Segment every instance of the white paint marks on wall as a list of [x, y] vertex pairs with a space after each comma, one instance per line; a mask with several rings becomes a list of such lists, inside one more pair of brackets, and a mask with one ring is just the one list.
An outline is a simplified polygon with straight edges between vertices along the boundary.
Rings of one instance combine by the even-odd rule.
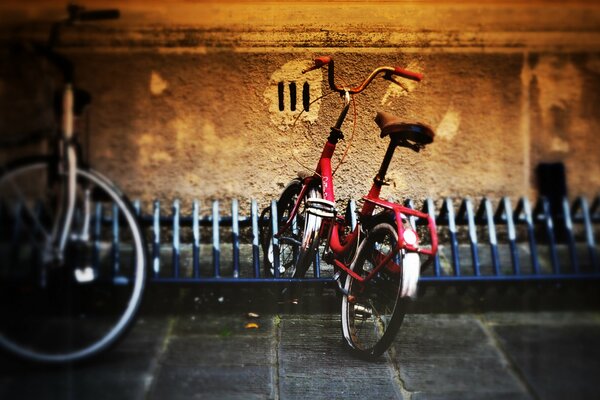
[[318, 118], [321, 100], [311, 103], [307, 112], [305, 109], [303, 98], [306, 94], [311, 102], [322, 95], [323, 70], [316, 70], [302, 75], [301, 71], [313, 65], [313, 60], [295, 60], [287, 63], [273, 73], [263, 95], [269, 111], [270, 119], [283, 132], [293, 125], [297, 118], [302, 122], [314, 123]]
[[159, 73], [155, 71], [151, 71], [150, 84], [150, 91], [153, 95], [157, 96], [160, 95], [167, 89], [168, 85], [167, 81], [161, 77]]
[[157, 166], [161, 164], [170, 164], [173, 160], [172, 156], [166, 151], [161, 149], [160, 139], [151, 133], [143, 133], [137, 137], [138, 152], [138, 159], [141, 166]]
[[461, 116], [459, 111], [455, 110], [453, 105], [451, 103], [444, 116], [438, 125], [436, 129], [436, 137], [442, 139], [450, 141], [456, 136], [459, 131], [460, 124], [461, 120]]

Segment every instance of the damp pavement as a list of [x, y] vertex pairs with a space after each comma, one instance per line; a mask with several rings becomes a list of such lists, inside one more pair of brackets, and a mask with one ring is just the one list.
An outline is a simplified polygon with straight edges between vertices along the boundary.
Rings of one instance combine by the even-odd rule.
[[[145, 307], [133, 328], [121, 343], [105, 355], [83, 364], [54, 367], [31, 365], [0, 355], [0, 399], [360, 399], [600, 399], [600, 310], [594, 307], [583, 309], [577, 305], [542, 311], [519, 310], [512, 306], [502, 311], [473, 311], [473, 307], [430, 310], [417, 309], [406, 316], [403, 326], [391, 349], [377, 362], [368, 362], [353, 358], [342, 346], [339, 317], [333, 295], [324, 299], [331, 307], [311, 307], [307, 298], [300, 297], [299, 301], [279, 298], [278, 306], [266, 307], [250, 302], [241, 302], [219, 309], [224, 296], [216, 295], [216, 303], [209, 307], [182, 307], [177, 301], [167, 302], [165, 307]], [[192, 289], [191, 303], [201, 301]]]

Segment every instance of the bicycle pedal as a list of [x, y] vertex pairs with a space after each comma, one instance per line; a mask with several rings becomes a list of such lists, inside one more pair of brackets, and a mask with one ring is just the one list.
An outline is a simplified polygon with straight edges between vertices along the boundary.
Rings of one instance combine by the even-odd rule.
[[74, 271], [74, 275], [77, 282], [82, 283], [87, 283], [92, 281], [95, 280], [96, 276], [94, 269], [91, 267], [87, 266], [87, 267], [80, 268], [76, 268]]

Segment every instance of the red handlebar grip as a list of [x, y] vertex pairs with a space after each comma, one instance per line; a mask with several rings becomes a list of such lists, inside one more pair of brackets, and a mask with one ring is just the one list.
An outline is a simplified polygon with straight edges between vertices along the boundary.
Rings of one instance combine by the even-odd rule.
[[403, 69], [399, 67], [395, 67], [394, 74], [397, 75], [401, 76], [401, 77], [419, 82], [423, 79], [423, 74], [410, 71]]
[[329, 56], [320, 56], [322, 57], [318, 57], [314, 60], [315, 66], [315, 67], [319, 68], [330, 63], [332, 60], [333, 59]]

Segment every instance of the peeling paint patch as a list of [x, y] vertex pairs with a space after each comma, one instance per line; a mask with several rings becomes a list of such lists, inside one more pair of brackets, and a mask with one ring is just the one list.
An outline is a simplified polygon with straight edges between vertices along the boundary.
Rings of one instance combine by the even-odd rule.
[[456, 136], [459, 130], [461, 120], [461, 116], [459, 112], [455, 110], [452, 104], [451, 104], [436, 129], [436, 137], [450, 141]]
[[570, 150], [569, 141], [574, 132], [588, 130], [587, 122], [579, 117], [579, 105], [581, 101], [583, 90], [583, 79], [579, 71], [572, 61], [552, 55], [541, 57], [532, 72], [536, 79], [539, 94], [537, 98], [544, 134], [549, 136], [549, 151], [561, 153], [566, 153]]
[[271, 75], [268, 85], [263, 94], [265, 102], [268, 104], [268, 108], [271, 121], [275, 126], [283, 132], [293, 125], [297, 118], [302, 122], [315, 123], [318, 119], [321, 100], [311, 103], [308, 111], [304, 111], [303, 98], [305, 83], [308, 84], [309, 101], [311, 102], [322, 95], [322, 88], [323, 70], [317, 70], [304, 74], [300, 72], [313, 64], [313, 60], [294, 60], [285, 64]]
[[159, 163], [168, 163], [172, 162], [172, 156], [168, 152], [161, 150], [160, 141], [156, 139], [155, 135], [146, 133], [139, 136], [137, 143], [139, 151], [138, 156], [139, 161], [142, 166], [150, 166]]
[[591, 71], [595, 73], [600, 74], [600, 57], [596, 56], [589, 56], [589, 57], [586, 63], [586, 68]]
[[158, 72], [154, 71], [151, 72], [150, 83], [150, 90], [152, 94], [156, 96], [160, 95], [168, 88], [168, 84], [167, 81], [162, 78]]
[[570, 148], [568, 141], [564, 140], [559, 137], [553, 137], [552, 139], [551, 146], [551, 150], [556, 152], [567, 153], [569, 152]]

